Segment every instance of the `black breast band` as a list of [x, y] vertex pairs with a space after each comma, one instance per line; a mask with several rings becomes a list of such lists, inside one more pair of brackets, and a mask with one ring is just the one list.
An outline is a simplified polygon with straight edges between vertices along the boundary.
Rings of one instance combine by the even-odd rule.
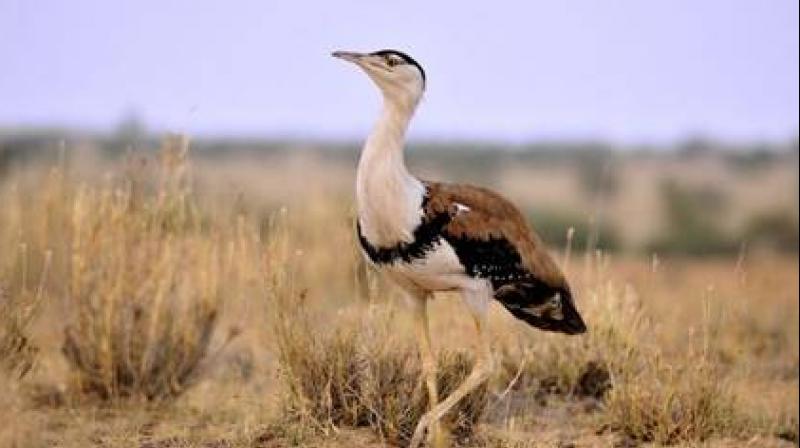
[[[424, 216], [421, 223], [413, 232], [413, 239], [411, 243], [401, 242], [393, 246], [385, 247], [373, 246], [362, 233], [360, 222], [357, 222], [357, 231], [360, 244], [364, 251], [372, 262], [376, 264], [389, 264], [401, 260], [407, 263], [424, 257], [442, 237], [442, 230], [449, 222], [451, 218], [448, 213], [441, 213], [431, 216]], [[425, 195], [421, 207], [423, 211], [429, 198]]]

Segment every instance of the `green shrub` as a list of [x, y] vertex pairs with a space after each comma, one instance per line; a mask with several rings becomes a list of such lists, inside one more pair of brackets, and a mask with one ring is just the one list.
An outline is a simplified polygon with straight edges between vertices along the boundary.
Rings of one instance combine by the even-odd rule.
[[663, 234], [650, 242], [646, 247], [647, 252], [670, 253], [676, 253], [694, 255], [710, 255], [735, 253], [739, 248], [740, 244], [724, 232], [719, 225], [716, 218], [725, 208], [725, 198], [720, 191], [713, 189], [691, 189], [677, 184], [668, 180], [661, 185], [661, 198], [665, 213], [666, 223], [666, 228]]
[[563, 248], [566, 244], [569, 229], [575, 229], [572, 238], [572, 247], [577, 250], [600, 248], [609, 251], [614, 251], [620, 249], [620, 239], [615, 228], [611, 224], [594, 222], [590, 219], [569, 211], [548, 209], [537, 209], [528, 212], [529, 220], [536, 231], [549, 246], [554, 249]]
[[788, 211], [776, 210], [751, 217], [745, 225], [742, 234], [742, 239], [751, 245], [769, 248], [776, 251], [788, 253], [798, 253], [798, 224], [797, 217]]

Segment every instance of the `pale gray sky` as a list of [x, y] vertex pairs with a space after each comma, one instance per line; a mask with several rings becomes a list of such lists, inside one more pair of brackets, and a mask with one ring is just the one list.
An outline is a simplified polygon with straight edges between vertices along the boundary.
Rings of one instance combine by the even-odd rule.
[[798, 134], [798, 1], [783, 0], [579, 0], [463, 2], [423, 1], [218, 1], [0, 0], [0, 126], [54, 124], [99, 129], [112, 128], [126, 111], [135, 110], [152, 128], [200, 134], [357, 138], [369, 130], [380, 101], [366, 77], [328, 54], [335, 49], [370, 50], [393, 47], [410, 53], [426, 68], [429, 80], [427, 96], [411, 131], [418, 138], [475, 138], [508, 140], [599, 138], [622, 142], [667, 142], [695, 133], [728, 140], [786, 139]]

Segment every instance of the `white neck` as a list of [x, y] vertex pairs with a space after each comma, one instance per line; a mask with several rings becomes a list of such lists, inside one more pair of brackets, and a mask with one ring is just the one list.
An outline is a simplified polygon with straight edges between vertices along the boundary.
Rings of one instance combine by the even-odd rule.
[[423, 184], [408, 172], [404, 159], [404, 144], [406, 130], [416, 107], [416, 101], [394, 101], [389, 98], [384, 98], [384, 106], [380, 117], [372, 132], [366, 141], [358, 164], [356, 180], [356, 196], [359, 220], [363, 234], [371, 244], [383, 247], [393, 246], [399, 242], [412, 242], [414, 229], [420, 224], [422, 214], [420, 207], [424, 192]]

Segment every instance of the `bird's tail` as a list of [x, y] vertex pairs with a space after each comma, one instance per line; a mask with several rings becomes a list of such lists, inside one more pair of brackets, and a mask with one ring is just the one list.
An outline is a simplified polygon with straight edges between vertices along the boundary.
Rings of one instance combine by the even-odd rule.
[[506, 309], [516, 317], [537, 328], [547, 331], [559, 332], [571, 335], [586, 333], [587, 328], [574, 303], [572, 295], [568, 287], [556, 288], [550, 288], [540, 284], [526, 282], [506, 285], [499, 289], [495, 294], [495, 298], [503, 304]]

